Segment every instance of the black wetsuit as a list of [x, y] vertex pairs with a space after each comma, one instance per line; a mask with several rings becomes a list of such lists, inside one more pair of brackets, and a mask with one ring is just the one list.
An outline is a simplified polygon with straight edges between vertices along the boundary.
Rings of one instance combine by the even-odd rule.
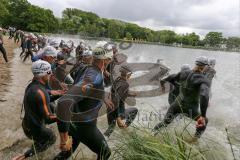
[[[162, 122], [158, 124], [154, 127], [154, 130], [158, 130], [163, 127], [166, 126], [172, 122], [175, 117], [179, 114], [184, 114], [190, 118], [196, 120], [201, 116], [206, 118], [206, 125], [202, 127], [196, 129], [195, 137], [200, 137], [205, 130], [208, 122], [208, 120], [206, 117], [206, 113], [208, 105], [209, 95], [209, 82], [205, 76], [204, 74], [191, 71], [184, 71], [179, 73], [174, 77], [175, 80], [180, 82], [180, 92], [176, 99], [175, 99], [174, 103], [171, 104], [164, 118], [163, 122]], [[199, 114], [198, 108], [199, 110], [199, 99], [200, 101], [200, 110], [201, 112]]]
[[206, 70], [205, 69], [205, 74], [207, 78], [210, 82], [210, 91], [209, 96], [211, 99], [212, 95], [211, 87], [212, 85], [212, 81], [216, 74], [216, 70], [213, 68], [209, 66], [208, 66]]
[[74, 79], [74, 84], [76, 84], [82, 76], [82, 75], [89, 65], [82, 63], [79, 64], [74, 66], [72, 70], [70, 72], [71, 77]]
[[6, 51], [3, 45], [3, 37], [0, 33], [0, 51], [2, 52], [5, 62], [8, 62], [7, 55]]
[[170, 105], [174, 102], [179, 93], [179, 82], [175, 81], [175, 78], [176, 74], [172, 74], [165, 78], [160, 81], [161, 85], [163, 85], [167, 82], [171, 83], [170, 84], [170, 89], [169, 94], [168, 101]]
[[84, 51], [84, 47], [83, 49], [80, 45], [78, 45], [75, 51], [76, 55], [76, 57], [77, 61], [81, 61], [83, 52]]
[[[55, 158], [55, 160], [64, 160], [71, 156], [71, 155], [77, 148], [80, 142], [84, 143], [87, 146], [94, 152], [98, 155], [98, 160], [102, 159], [105, 160], [109, 158], [111, 153], [110, 149], [104, 137], [100, 131], [97, 127], [97, 122], [98, 112], [102, 105], [102, 100], [98, 99], [88, 98], [84, 97], [83, 99], [80, 94], [78, 98], [75, 102], [72, 112], [80, 114], [88, 113], [80, 122], [74, 122], [70, 123], [62, 122], [58, 123], [59, 132], [64, 133], [68, 132], [68, 133], [73, 139], [72, 151], [67, 152], [61, 151]], [[103, 80], [102, 72], [98, 68], [94, 66], [89, 66], [78, 80], [76, 84], [77, 86], [81, 86], [84, 84], [91, 84], [92, 88], [104, 91]], [[65, 97], [64, 95], [59, 101], [60, 101], [58, 105], [61, 105], [61, 101], [68, 95], [67, 93]], [[105, 98], [104, 97], [104, 92], [102, 92], [101, 99]], [[68, 107], [64, 105], [64, 108]]]
[[108, 77], [104, 76], [104, 83], [106, 87], [111, 86], [114, 80], [114, 69], [116, 62], [115, 61], [111, 61], [113, 62], [109, 63], [106, 69], [106, 71], [110, 73], [110, 76]]
[[59, 81], [63, 83], [63, 82], [67, 84], [73, 84], [67, 79], [67, 75], [66, 70], [67, 64], [65, 63], [63, 64], [57, 64], [57, 66], [54, 74]]
[[105, 133], [103, 134], [106, 135], [108, 138], [114, 130], [116, 123], [117, 118], [119, 117], [122, 119], [126, 119], [126, 125], [128, 126], [132, 123], [136, 116], [138, 112], [138, 109], [134, 107], [129, 108], [125, 109], [125, 102], [124, 104], [125, 99], [129, 96], [129, 85], [127, 82], [127, 81], [120, 77], [118, 77], [113, 83], [111, 90], [111, 94], [112, 100], [114, 104], [115, 108], [113, 111], [109, 109], [107, 111], [108, 124], [109, 126]]
[[216, 70], [213, 68], [209, 66], [208, 66], [206, 70], [205, 69], [205, 74], [207, 78], [210, 82], [210, 86], [211, 86], [213, 78], [214, 78], [216, 74]]
[[37, 44], [38, 46], [38, 50], [43, 49], [45, 45], [44, 43], [44, 39], [39, 37], [38, 40]]
[[24, 33], [22, 32], [20, 32], [20, 36], [21, 44], [24, 38]]
[[71, 68], [70, 73], [70, 74], [74, 81], [75, 81], [77, 75], [78, 69], [80, 66], [81, 65], [83, 64], [79, 62], [78, 62]]
[[27, 51], [25, 56], [23, 60], [23, 63], [29, 56], [30, 55], [32, 59], [33, 55], [33, 51], [32, 53], [33, 45], [31, 38], [30, 40], [29, 38], [26, 42], [26, 47]]
[[44, 151], [50, 146], [55, 143], [56, 139], [55, 135], [51, 129], [46, 128], [46, 124], [50, 124], [56, 121], [56, 116], [52, 114], [50, 107], [50, 97], [44, 85], [39, 82], [35, 80], [33, 80], [28, 86], [25, 91], [24, 102], [24, 106], [25, 114], [22, 123], [23, 130], [26, 136], [34, 141], [34, 144], [31, 149], [24, 153], [25, 157], [29, 157], [34, 155], [36, 150], [37, 153], [40, 152]]
[[15, 29], [11, 27], [9, 27], [9, 39], [12, 39], [14, 35]]
[[15, 33], [14, 39], [15, 43], [19, 43], [20, 39], [20, 31], [18, 29]]
[[20, 47], [22, 48], [22, 52], [20, 53], [20, 57], [25, 53], [26, 47], [26, 43], [27, 39], [24, 35], [23, 33], [21, 40], [21, 44]]

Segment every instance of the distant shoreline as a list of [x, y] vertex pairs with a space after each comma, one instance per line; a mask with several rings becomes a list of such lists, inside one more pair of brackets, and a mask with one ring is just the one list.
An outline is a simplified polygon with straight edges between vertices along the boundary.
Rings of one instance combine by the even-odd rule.
[[215, 51], [230, 52], [237, 52], [235, 53], [239, 52], [240, 54], [240, 49], [238, 50], [231, 50], [218, 48], [210, 47], [195, 46], [191, 46], [185, 45], [180, 46], [172, 44], [165, 44], [158, 42], [148, 42], [138, 41], [122, 40], [114, 40], [112, 41], [127, 42], [131, 42], [137, 44], [146, 44], [157, 45], [166, 46], [180, 48], [198, 49], [206, 50], [211, 51]]
[[46, 33], [46, 35], [51, 36], [59, 36], [57, 37], [65, 36], [70, 38], [72, 37], [81, 39], [94, 40], [103, 40], [115, 42], [123, 42], [137, 44], [148, 44], [155, 45], [166, 46], [180, 48], [196, 49], [200, 49], [210, 51], [220, 51], [225, 52], [240, 53], [240, 49], [232, 50], [219, 48], [215, 47], [211, 47], [195, 46], [183, 45], [165, 44], [159, 42], [155, 42], [139, 41], [135, 41], [123, 39], [114, 39], [103, 37], [91, 37], [78, 35], [64, 34], [58, 34]]
[[7, 63], [6, 64], [2, 56], [0, 58], [0, 69], [1, 67], [0, 74], [0, 102], [2, 103], [6, 101], [4, 96], [8, 90], [9, 85], [12, 79], [11, 73], [10, 70], [12, 67], [12, 61], [14, 57], [14, 49], [18, 47], [13, 41], [13, 38], [12, 40], [8, 39], [8, 37], [7, 36], [3, 36], [4, 40], [4, 44], [3, 45], [6, 50], [8, 59], [10, 61]]
[[165, 44], [159, 42], [155, 42], [139, 41], [135, 41], [123, 39], [114, 39], [103, 37], [91, 37], [78, 35], [70, 34], [61, 34], [47, 33], [43, 33], [33, 32], [31, 33], [41, 34], [49, 36], [54, 36], [60, 37], [64, 36], [70, 38], [75, 38], [91, 40], [102, 40], [116, 42], [124, 42], [136, 44], [146, 44], [155, 45], [166, 46], [178, 48], [198, 49], [200, 49], [210, 51], [220, 51], [225, 52], [240, 53], [240, 49], [238, 50], [233, 50], [225, 49], [210, 47], [195, 46], [183, 45]]

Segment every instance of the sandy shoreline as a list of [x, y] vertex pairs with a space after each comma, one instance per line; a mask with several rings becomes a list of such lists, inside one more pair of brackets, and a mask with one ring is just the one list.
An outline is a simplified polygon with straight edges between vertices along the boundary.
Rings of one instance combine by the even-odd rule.
[[10, 61], [7, 63], [6, 64], [3, 58], [2, 53], [0, 53], [1, 57], [0, 55], [0, 102], [2, 102], [6, 101], [3, 97], [6, 92], [8, 92], [7, 88], [10, 83], [12, 79], [12, 76], [10, 70], [12, 64], [12, 60], [14, 56], [14, 49], [17, 48], [17, 44], [14, 43], [13, 39], [11, 40], [8, 39], [8, 37], [4, 36], [4, 46], [6, 50], [8, 59]]
[[[25, 87], [29, 80], [31, 80], [32, 76], [30, 71], [30, 63], [23, 64], [19, 57], [20, 49], [13, 49], [18, 47], [14, 44], [13, 40], [5, 40], [5, 47], [8, 53], [8, 57], [10, 62], [7, 65], [1, 62], [1, 69], [0, 73], [5, 77], [0, 79], [0, 83], [4, 83], [6, 85], [1, 85], [0, 90], [0, 95], [2, 100], [3, 100], [0, 104], [1, 109], [0, 130], [1, 130], [0, 135], [1, 139], [0, 140], [0, 150], [1, 150], [12, 145], [17, 141], [23, 139], [24, 135], [22, 131], [21, 126], [20, 114]], [[29, 67], [27, 66], [25, 65], [29, 65]]]

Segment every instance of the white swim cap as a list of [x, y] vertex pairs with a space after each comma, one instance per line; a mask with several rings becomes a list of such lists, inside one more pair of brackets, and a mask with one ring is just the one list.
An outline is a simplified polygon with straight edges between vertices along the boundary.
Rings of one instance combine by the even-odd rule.
[[51, 71], [51, 66], [48, 62], [41, 60], [39, 60], [35, 62], [34, 61], [31, 68], [32, 70], [33, 75], [36, 76], [44, 76], [48, 74], [51, 74], [52, 70]]
[[101, 47], [98, 47], [94, 49], [93, 52], [93, 57], [97, 58], [98, 59], [112, 59], [113, 58], [113, 54], [112, 51], [109, 51]]

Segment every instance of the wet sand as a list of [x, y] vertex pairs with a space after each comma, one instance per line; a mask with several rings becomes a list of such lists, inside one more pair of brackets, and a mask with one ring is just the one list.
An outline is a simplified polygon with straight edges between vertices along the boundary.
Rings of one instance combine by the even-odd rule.
[[7, 63], [4, 61], [2, 53], [0, 53], [0, 102], [2, 102], [6, 101], [3, 97], [6, 92], [8, 92], [8, 86], [10, 83], [12, 79], [12, 75], [11, 74], [10, 69], [12, 62], [12, 61], [14, 54], [14, 49], [17, 48], [17, 44], [14, 43], [13, 40], [9, 40], [8, 37], [4, 36], [4, 46], [6, 50], [7, 54], [7, 55], [9, 62]]
[[[8, 40], [5, 36], [5, 48], [7, 51], [9, 61], [8, 65], [4, 63], [1, 56], [0, 63], [1, 69], [0, 71], [1, 75], [0, 84], [1, 82], [0, 89], [0, 100], [1, 98], [0, 106], [1, 110], [0, 129], [1, 130], [0, 135], [1, 139], [0, 140], [0, 150], [13, 145], [13, 144], [22, 139], [25, 138], [21, 128], [21, 123], [20, 114], [25, 87], [28, 82], [32, 77], [30, 70], [30, 63], [28, 62], [24, 64], [20, 59], [18, 54], [20, 51], [17, 44], [14, 43], [13, 40]], [[2, 155], [0, 152], [0, 156]]]

